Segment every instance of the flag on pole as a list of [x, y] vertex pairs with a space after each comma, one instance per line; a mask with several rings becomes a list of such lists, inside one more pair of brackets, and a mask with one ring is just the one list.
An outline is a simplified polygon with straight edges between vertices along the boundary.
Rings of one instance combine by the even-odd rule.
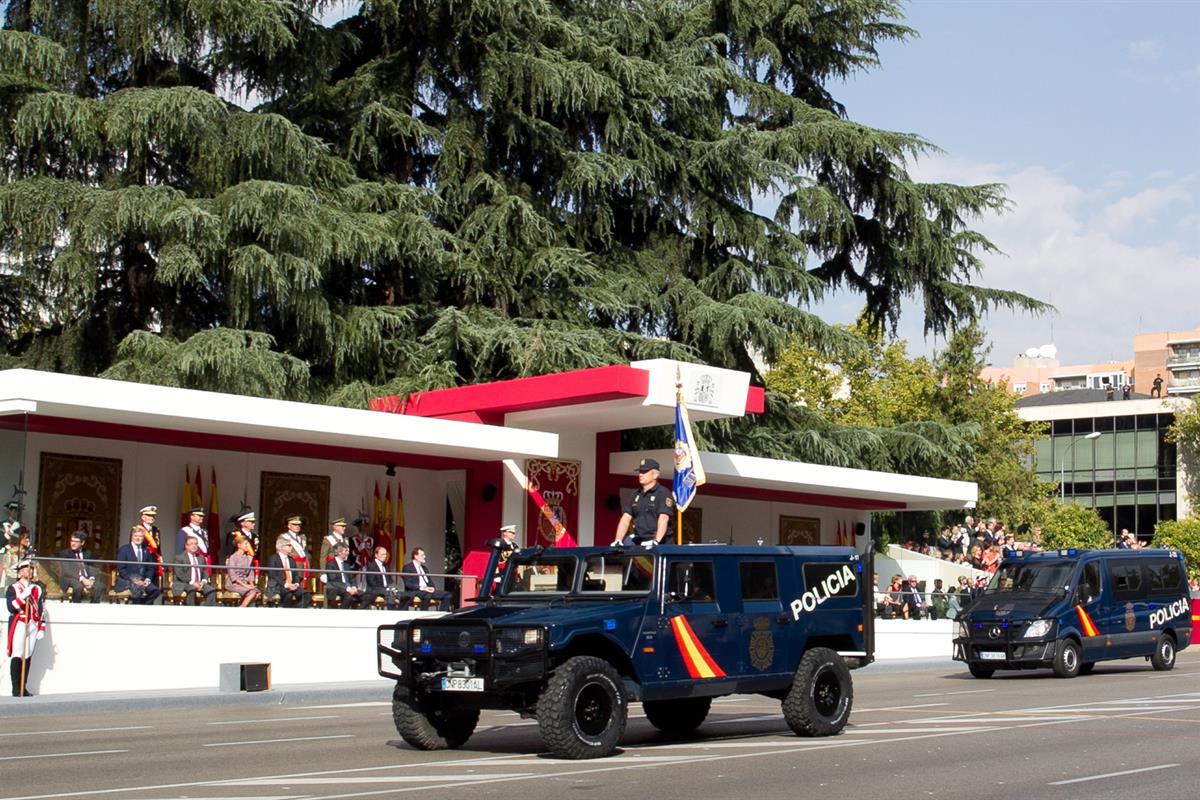
[[380, 491], [378, 485], [378, 481], [375, 481], [373, 503], [371, 522], [371, 537], [373, 541], [377, 540], [380, 528], [382, 512], [382, 503]]
[[221, 548], [222, 527], [220, 515], [217, 482], [215, 468], [211, 468], [210, 496], [208, 510], [209, 540], [209, 555], [210, 563], [216, 562]]
[[189, 512], [191, 508], [195, 507], [192, 501], [192, 482], [190, 470], [190, 465], [185, 465], [185, 479], [183, 483], [181, 494], [181, 502], [179, 515], [180, 521], [179, 527], [181, 528], [189, 523]]
[[677, 398], [675, 419], [674, 472], [673, 489], [676, 505], [680, 513], [684, 512], [695, 497], [698, 488], [705, 483], [705, 474], [694, 441], [677, 368]]
[[204, 504], [202, 489], [202, 478], [200, 466], [198, 464], [194, 477], [194, 494], [192, 500], [193, 501], [188, 510], [198, 507], [202, 508]]
[[397, 563], [402, 564], [406, 563], [406, 540], [402, 486], [401, 482], [397, 481], [394, 527], [394, 539]]
[[393, 550], [391, 539], [393, 512], [391, 497], [391, 484], [389, 480], [386, 485], [386, 491], [376, 535], [375, 547], [383, 547], [387, 549], [392, 560], [391, 568], [396, 570], [397, 566], [395, 560], [396, 555]]

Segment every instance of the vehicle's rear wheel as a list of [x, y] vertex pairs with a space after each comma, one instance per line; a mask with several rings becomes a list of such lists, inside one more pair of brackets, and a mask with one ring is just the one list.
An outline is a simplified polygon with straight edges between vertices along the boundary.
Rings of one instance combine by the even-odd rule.
[[1079, 674], [1081, 667], [1081, 652], [1080, 647], [1074, 640], [1066, 639], [1058, 643], [1053, 665], [1054, 674], [1061, 678], [1073, 678]]
[[422, 693], [413, 694], [406, 687], [396, 686], [393, 697], [393, 718], [398, 733], [407, 744], [421, 750], [457, 749], [466, 743], [475, 730], [480, 714], [478, 709], [453, 708], [442, 700], [431, 698]]
[[1156, 643], [1155, 650], [1150, 659], [1154, 669], [1160, 671], [1168, 671], [1174, 667], [1176, 659], [1176, 646], [1173, 637], [1166, 633], [1161, 633]]
[[792, 686], [781, 704], [785, 720], [795, 733], [802, 736], [828, 736], [840, 733], [849, 718], [853, 700], [853, 688], [849, 670], [838, 654], [827, 648], [814, 648], [803, 656], [794, 676]]
[[592, 656], [577, 656], [569, 659], [553, 671], [537, 702], [536, 714], [543, 742], [553, 754], [563, 758], [576, 759], [598, 758], [610, 755], [616, 748], [626, 726], [628, 710], [626, 696], [620, 676], [608, 662]]
[[981, 679], [987, 679], [992, 677], [995, 673], [995, 669], [990, 667], [986, 667], [976, 663], [969, 663], [968, 666], [970, 673], [973, 677]]
[[647, 719], [655, 728], [668, 734], [678, 736], [690, 733], [700, 726], [708, 715], [711, 705], [711, 697], [656, 701], [645, 701], [643, 706]]

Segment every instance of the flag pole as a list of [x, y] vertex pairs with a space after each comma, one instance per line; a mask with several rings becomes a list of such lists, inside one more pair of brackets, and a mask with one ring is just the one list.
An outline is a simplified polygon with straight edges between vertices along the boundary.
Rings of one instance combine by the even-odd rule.
[[[682, 520], [683, 512], [678, 502], [678, 498], [676, 498], [676, 544], [682, 546]], [[676, 399], [677, 409], [682, 400], [682, 386], [680, 369], [677, 364], [676, 371]]]

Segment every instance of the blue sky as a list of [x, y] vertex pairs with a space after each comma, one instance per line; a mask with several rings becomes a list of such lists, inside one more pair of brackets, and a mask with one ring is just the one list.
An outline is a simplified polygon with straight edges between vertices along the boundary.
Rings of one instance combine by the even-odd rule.
[[[1200, 327], [1200, 167], [1200, 0], [1118, 2], [915, 0], [906, 6], [906, 22], [921, 35], [906, 43], [882, 46], [882, 67], [853, 78], [833, 91], [854, 120], [878, 127], [918, 133], [945, 151], [912, 166], [918, 179], [1005, 183], [1014, 211], [977, 224], [1006, 254], [988, 260], [982, 284], [1021, 290], [1054, 304], [1059, 313], [1039, 318], [997, 311], [984, 320], [994, 343], [992, 363], [1004, 365], [1025, 348], [1054, 342], [1064, 365], [1130, 358], [1134, 333]], [[910, 314], [900, 328], [915, 353], [928, 353], [940, 343], [923, 339], [917, 314]], [[819, 310], [825, 318], [840, 321], [854, 317], [856, 298], [828, 300]]]

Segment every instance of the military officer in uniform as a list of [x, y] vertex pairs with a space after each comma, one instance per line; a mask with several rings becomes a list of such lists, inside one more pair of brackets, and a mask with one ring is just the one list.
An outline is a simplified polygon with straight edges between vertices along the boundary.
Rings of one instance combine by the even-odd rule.
[[45, 626], [44, 607], [45, 600], [43, 587], [34, 580], [32, 562], [28, 559], [23, 559], [16, 565], [18, 578], [5, 592], [6, 607], [9, 613], [6, 641], [6, 653], [10, 660], [10, 669], [13, 697], [32, 697], [27, 687], [30, 663], [36, 643], [44, 637]]
[[349, 540], [345, 533], [347, 523], [344, 517], [335, 519], [331, 523], [331, 531], [322, 540], [320, 555], [320, 562], [323, 566], [332, 558], [337, 547], [341, 544], [346, 544], [349, 548]]
[[671, 490], [658, 484], [660, 465], [654, 458], [642, 458], [637, 469], [639, 489], [631, 498], [617, 526], [614, 544], [637, 545], [651, 547], [663, 541], [668, 529], [671, 515], [676, 507]]
[[209, 533], [203, 526], [205, 515], [204, 509], [198, 507], [189, 510], [189, 522], [177, 532], [177, 537], [175, 554], [177, 561], [185, 554], [187, 538], [193, 538], [197, 539], [197, 552], [206, 564], [211, 564], [213, 560], [210, 551], [210, 544]]
[[222, 552], [227, 562], [229, 556], [239, 551], [235, 536], [240, 535], [251, 543], [252, 557], [260, 551], [260, 540], [255, 531], [256, 521], [256, 516], [253, 510], [240, 515], [237, 519], [239, 528], [226, 534]]

